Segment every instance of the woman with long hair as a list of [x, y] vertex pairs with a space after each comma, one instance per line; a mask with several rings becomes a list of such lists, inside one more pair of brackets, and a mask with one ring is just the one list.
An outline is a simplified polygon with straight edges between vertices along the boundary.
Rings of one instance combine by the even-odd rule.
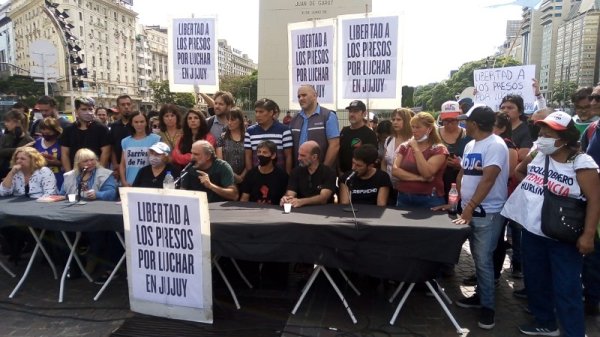
[[11, 110], [4, 115], [4, 123], [5, 131], [0, 140], [0, 179], [5, 177], [10, 170], [9, 163], [16, 149], [17, 148], [33, 142], [33, 140], [22, 124], [23, 116], [21, 112], [17, 110]]
[[204, 114], [197, 110], [191, 109], [184, 115], [183, 134], [176, 145], [172, 152], [172, 158], [174, 163], [182, 168], [191, 161], [191, 148], [193, 143], [198, 140], [207, 140], [213, 147], [216, 145], [216, 141], [213, 135], [209, 131], [208, 126]]
[[236, 184], [240, 184], [243, 180], [247, 171], [245, 167], [244, 137], [245, 135], [244, 116], [242, 111], [238, 107], [230, 109], [230, 112], [228, 124], [221, 136], [217, 141], [216, 152], [217, 157], [229, 163], [234, 173], [234, 180]]
[[61, 160], [61, 147], [58, 140], [63, 131], [57, 119], [50, 117], [43, 120], [39, 125], [39, 130], [42, 136], [36, 140], [33, 146], [45, 159], [48, 167], [51, 169], [55, 176], [57, 184], [57, 188], [60, 189], [62, 185], [64, 172]]
[[413, 117], [413, 113], [410, 109], [402, 108], [397, 108], [392, 113], [391, 117], [392, 131], [391, 135], [386, 138], [384, 143], [385, 149], [385, 154], [384, 159], [381, 163], [381, 170], [387, 172], [392, 180], [392, 183], [395, 187], [397, 180], [392, 174], [393, 165], [396, 157], [396, 152], [400, 145], [410, 139], [412, 135], [412, 130], [410, 124], [411, 118]]
[[526, 122], [527, 121], [527, 117], [524, 112], [524, 103], [523, 98], [519, 95], [507, 95], [502, 100], [500, 106], [500, 111], [507, 113], [510, 118], [511, 124], [512, 141], [517, 148], [518, 154], [518, 162], [522, 161], [528, 153], [533, 144], [529, 128]]
[[125, 187], [130, 187], [135, 179], [139, 170], [148, 164], [148, 148], [154, 144], [160, 141], [160, 136], [151, 133], [147, 116], [143, 113], [138, 111], [131, 114], [129, 124], [132, 129], [132, 135], [125, 138], [121, 141], [122, 150], [122, 156], [119, 168], [120, 174], [121, 185]]
[[410, 121], [413, 137], [399, 146], [392, 171], [394, 177], [398, 179], [397, 190], [398, 190], [397, 207], [423, 207], [430, 208], [445, 204], [444, 195], [443, 173], [446, 166], [448, 152], [441, 140], [437, 131], [435, 120], [429, 113], [421, 112], [413, 117]]
[[183, 134], [181, 116], [180, 109], [176, 105], [172, 104], [163, 104], [158, 114], [160, 132], [158, 134], [161, 138], [161, 142], [162, 142], [168, 145], [170, 149], [174, 149], [179, 140]]

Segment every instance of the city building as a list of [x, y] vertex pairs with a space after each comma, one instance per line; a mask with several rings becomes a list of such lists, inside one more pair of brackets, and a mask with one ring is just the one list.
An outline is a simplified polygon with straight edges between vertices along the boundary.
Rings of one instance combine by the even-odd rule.
[[258, 68], [257, 64], [245, 54], [241, 51], [228, 45], [227, 40], [223, 39], [218, 39], [218, 62], [219, 77], [228, 76], [241, 76], [248, 75]]
[[594, 86], [599, 80], [599, 69], [598, 64], [600, 56], [599, 52], [600, 40], [599, 32], [600, 18], [600, 0], [594, 0], [592, 1], [583, 1], [574, 5], [572, 10], [565, 22], [559, 26], [557, 33], [556, 54], [554, 74], [554, 83], [561, 82], [576, 82], [578, 87], [587, 86]]
[[542, 32], [540, 20], [541, 11], [531, 8], [524, 7], [522, 13], [521, 40], [521, 57], [515, 58], [525, 64], [536, 65], [536, 78], [539, 79], [541, 59], [541, 50]]
[[364, 13], [372, 8], [372, 0], [320, 1], [292, 1], [270, 0], [260, 0], [259, 7], [259, 59], [260, 69], [258, 75], [258, 88], [257, 93], [258, 97], [268, 97], [277, 102], [282, 111], [299, 108], [297, 106], [289, 107], [289, 67], [288, 44], [288, 32], [287, 27], [289, 23], [309, 21], [331, 18], [346, 14]]
[[155, 108], [152, 97], [152, 90], [150, 87], [150, 82], [160, 82], [168, 80], [168, 51], [167, 53], [168, 44], [167, 29], [159, 26], [151, 26], [137, 25], [136, 47], [138, 83], [139, 95], [141, 99], [140, 108], [144, 108], [148, 110]]
[[499, 47], [498, 54], [502, 56], [511, 56], [512, 58], [519, 59], [521, 58], [521, 42], [522, 38], [521, 34], [521, 28], [522, 20], [507, 20], [506, 31], [506, 39], [502, 46]]
[[57, 7], [51, 9], [59, 14], [70, 27], [70, 43], [79, 47], [78, 56], [71, 60], [71, 69], [80, 72], [73, 75], [79, 76], [76, 81], [70, 83], [67, 58], [68, 52], [63, 38], [64, 30], [54, 24], [54, 20], [45, 9], [45, 0], [13, 0], [9, 14], [14, 26], [16, 55], [14, 61], [16, 66], [27, 70], [33, 65], [29, 51], [29, 44], [38, 39], [47, 39], [58, 49], [58, 71], [57, 82], [60, 89], [57, 95], [67, 97], [66, 110], [72, 109], [72, 104], [68, 98], [81, 95], [95, 98], [98, 106], [113, 106], [118, 96], [124, 94], [130, 95], [135, 101], [139, 101], [135, 41], [136, 36], [135, 27], [137, 14], [124, 2], [109, 0], [54, 0], [49, 3]]

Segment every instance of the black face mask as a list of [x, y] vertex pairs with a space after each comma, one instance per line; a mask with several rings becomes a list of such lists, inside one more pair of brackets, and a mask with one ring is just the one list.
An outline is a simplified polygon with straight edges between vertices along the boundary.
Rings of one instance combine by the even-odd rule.
[[540, 131], [540, 127], [536, 125], [535, 125], [533, 121], [530, 120], [526, 123], [528, 124], [529, 132], [533, 141], [537, 140]]
[[257, 156], [259, 163], [260, 166], [264, 166], [268, 165], [271, 161], [272, 160], [271, 157], [266, 156], [262, 156], [260, 155], [258, 156]]
[[52, 141], [56, 139], [58, 137], [55, 135], [42, 135], [42, 138], [47, 141]]

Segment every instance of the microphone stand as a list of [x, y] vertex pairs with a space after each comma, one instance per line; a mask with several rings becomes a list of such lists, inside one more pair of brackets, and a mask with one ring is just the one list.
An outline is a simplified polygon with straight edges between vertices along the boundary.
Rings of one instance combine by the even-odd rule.
[[187, 169], [180, 174], [180, 175], [174, 182], [175, 189], [180, 189], [180, 183], [183, 178], [188, 174], [188, 173]]
[[87, 172], [87, 168], [83, 168], [81, 173], [80, 176], [80, 180], [77, 186], [77, 190], [76, 201], [79, 202], [81, 201], [81, 195], [83, 182], [83, 178], [86, 172]]
[[349, 200], [350, 207], [347, 207], [343, 208], [344, 211], [349, 212], [351, 211], [352, 212], [356, 228], [358, 229], [358, 226], [356, 214], [355, 214], [358, 209], [353, 206], [352, 197], [352, 193], [351, 188], [350, 181], [347, 181], [346, 184], [347, 188], [347, 192]]

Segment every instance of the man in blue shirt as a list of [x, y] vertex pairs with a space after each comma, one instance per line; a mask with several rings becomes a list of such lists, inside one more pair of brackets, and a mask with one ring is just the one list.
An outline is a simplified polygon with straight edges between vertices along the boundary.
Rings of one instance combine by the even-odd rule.
[[311, 85], [302, 85], [298, 90], [298, 101], [302, 110], [292, 119], [290, 126], [294, 147], [294, 158], [298, 158], [298, 150], [300, 145], [310, 140], [317, 142], [324, 155], [321, 161], [327, 166], [335, 170], [336, 166], [336, 158], [338, 154], [340, 145], [339, 140], [339, 125], [336, 113], [319, 105], [317, 101], [317, 94], [315, 88]]

